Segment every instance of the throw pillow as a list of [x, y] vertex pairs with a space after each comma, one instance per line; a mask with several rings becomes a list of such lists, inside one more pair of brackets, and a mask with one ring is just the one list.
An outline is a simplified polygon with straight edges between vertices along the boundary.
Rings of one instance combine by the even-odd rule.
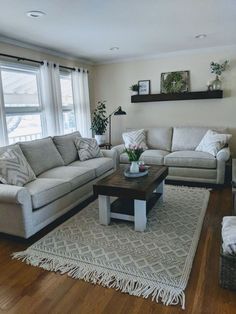
[[227, 144], [232, 136], [231, 134], [224, 134], [218, 133], [214, 131], [210, 130], [208, 130], [195, 150], [209, 153], [216, 157], [217, 153]]
[[88, 160], [89, 159], [101, 157], [103, 156], [101, 152], [100, 153], [100, 149], [96, 140], [92, 138], [78, 138], [75, 140], [75, 144], [78, 151], [79, 159], [82, 161]]
[[0, 181], [4, 184], [14, 185], [19, 186], [23, 186], [27, 183], [36, 179], [36, 177], [34, 173], [23, 154], [19, 147], [18, 148], [12, 149], [8, 149], [0, 155]]
[[146, 137], [145, 130], [143, 129], [139, 129], [141, 130], [137, 130], [129, 132], [123, 133], [122, 136], [126, 147], [137, 145], [141, 147], [145, 150], [149, 149], [148, 148], [146, 144]]

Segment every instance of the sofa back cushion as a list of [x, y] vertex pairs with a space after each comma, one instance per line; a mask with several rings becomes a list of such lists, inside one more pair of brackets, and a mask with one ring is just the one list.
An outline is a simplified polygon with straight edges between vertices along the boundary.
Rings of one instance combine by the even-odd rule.
[[226, 134], [226, 130], [225, 128], [221, 128], [201, 127], [174, 127], [173, 131], [172, 146], [172, 151], [194, 150], [195, 150], [208, 130], [211, 129], [217, 131], [221, 133], [225, 132]]
[[156, 128], [148, 128], [147, 131], [147, 145], [149, 149], [154, 149], [170, 151], [171, 150], [172, 136], [173, 131], [172, 127], [158, 127]]
[[77, 131], [70, 134], [58, 136], [54, 136], [53, 139], [54, 143], [56, 146], [61, 156], [64, 161], [65, 165], [67, 165], [73, 162], [74, 161], [78, 160], [78, 154], [77, 149], [75, 145], [75, 142], [76, 138], [81, 137], [81, 136], [80, 132]]
[[53, 142], [52, 138], [50, 137], [46, 137], [48, 138], [39, 139], [27, 142], [23, 142], [19, 143], [20, 147], [24, 154], [28, 162], [36, 175], [36, 176], [49, 169], [64, 165], [64, 162], [61, 156]]

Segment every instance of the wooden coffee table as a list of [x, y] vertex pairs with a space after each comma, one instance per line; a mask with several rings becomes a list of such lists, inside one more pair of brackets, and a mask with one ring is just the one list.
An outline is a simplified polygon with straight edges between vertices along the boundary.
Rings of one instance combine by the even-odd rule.
[[[168, 174], [168, 168], [164, 166], [150, 166], [148, 175], [143, 177], [135, 178], [126, 178], [124, 175], [124, 171], [125, 167], [121, 167], [114, 173], [100, 180], [93, 186], [94, 194], [98, 196], [99, 204], [99, 220], [101, 224], [106, 225], [110, 224], [110, 219], [113, 218], [134, 221], [135, 231], [144, 231], [146, 228], [147, 217], [146, 219], [147, 207], [147, 203], [154, 193], [163, 194], [163, 184], [165, 179]], [[134, 206], [133, 215], [127, 214], [124, 209], [120, 212], [112, 212], [111, 209], [110, 197], [112, 196], [127, 200], [133, 200]]]

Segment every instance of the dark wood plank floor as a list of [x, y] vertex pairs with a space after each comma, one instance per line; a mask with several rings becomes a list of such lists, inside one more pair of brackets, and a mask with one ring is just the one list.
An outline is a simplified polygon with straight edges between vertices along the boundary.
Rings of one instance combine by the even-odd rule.
[[167, 307], [147, 299], [130, 296], [111, 289], [104, 288], [100, 286], [69, 278], [65, 275], [61, 275], [45, 271], [39, 268], [26, 265], [26, 264], [16, 260], [12, 260], [10, 256], [12, 252], [18, 251], [28, 247], [34, 239], [26, 243], [25, 241], [0, 235], [0, 313], [97, 313], [95, 314], [103, 313], [111, 314], [122, 313], [144, 313], [173, 314], [183, 313], [231, 314], [236, 313], [236, 293], [219, 287], [218, 278], [219, 265], [220, 233], [221, 221], [223, 216], [231, 214], [232, 208], [230, 187], [225, 189], [212, 191], [207, 212], [205, 218], [200, 240], [186, 292], [186, 310], [183, 312], [180, 306], [171, 306]]

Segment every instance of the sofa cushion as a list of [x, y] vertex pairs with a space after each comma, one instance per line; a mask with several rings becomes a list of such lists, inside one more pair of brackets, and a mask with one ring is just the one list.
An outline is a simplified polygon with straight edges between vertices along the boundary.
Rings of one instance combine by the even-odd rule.
[[197, 147], [196, 146], [196, 151], [200, 151], [209, 153], [216, 157], [217, 154], [225, 145], [229, 143], [229, 141], [232, 136], [231, 134], [224, 134], [220, 133], [210, 130], [208, 130]]
[[215, 169], [216, 167], [216, 158], [210, 154], [208, 153], [201, 152], [195, 151], [176, 151], [178, 152], [173, 152], [165, 156], [164, 160], [164, 164], [167, 166], [181, 167], [204, 168]]
[[77, 131], [69, 134], [59, 136], [55, 136], [53, 137], [53, 141], [57, 148], [61, 156], [64, 161], [65, 165], [67, 165], [76, 160], [78, 160], [78, 153], [75, 144], [75, 139], [79, 137], [81, 137], [80, 132]]
[[62, 180], [70, 183], [71, 185], [71, 190], [73, 190], [81, 186], [94, 179], [95, 177], [95, 170], [93, 169], [78, 167], [77, 168], [69, 166], [64, 166], [60, 167], [57, 167], [49, 170], [43, 173], [38, 177], [41, 178], [62, 179]]
[[31, 195], [33, 209], [37, 209], [50, 203], [66, 194], [70, 192], [71, 188], [70, 183], [59, 179], [39, 178], [37, 178], [37, 179], [31, 182], [26, 184], [24, 187], [26, 187]]
[[14, 148], [10, 148], [8, 149], [4, 152], [0, 153], [0, 182], [4, 184], [14, 185], [18, 186], [22, 186], [27, 183], [31, 181], [36, 179], [36, 177], [33, 171], [28, 163], [19, 146], [15, 144]]
[[148, 148], [153, 149], [157, 149], [161, 150], [170, 151], [171, 149], [172, 137], [173, 129], [170, 127], [159, 127], [157, 128], [148, 128], [147, 131], [147, 144]]
[[75, 144], [78, 152], [79, 158], [81, 161], [85, 161], [90, 159], [97, 158], [103, 156], [100, 150], [100, 148], [95, 138], [81, 138], [77, 137], [75, 141]]
[[123, 133], [122, 136], [124, 143], [127, 148], [130, 146], [136, 146], [136, 145], [140, 146], [145, 150], [148, 148], [146, 144], [146, 131], [143, 129], [139, 129], [141, 130], [136, 130], [128, 132]]
[[112, 158], [103, 157], [99, 157], [101, 158], [92, 159], [84, 161], [76, 161], [70, 164], [69, 166], [72, 167], [85, 167], [90, 169], [94, 169], [96, 174], [96, 177], [98, 177], [104, 173], [110, 170], [114, 167], [114, 162]]
[[145, 162], [146, 164], [163, 165], [164, 163], [164, 158], [169, 152], [162, 150], [153, 150], [149, 149], [145, 151], [144, 151], [139, 159]]
[[37, 176], [43, 172], [55, 167], [62, 166], [64, 165], [64, 162], [61, 156], [53, 142], [52, 138], [50, 137], [46, 137], [48, 138], [39, 139], [27, 142], [22, 142], [20, 143], [20, 147], [22, 150], [25, 156], [31, 167], [36, 175]]

